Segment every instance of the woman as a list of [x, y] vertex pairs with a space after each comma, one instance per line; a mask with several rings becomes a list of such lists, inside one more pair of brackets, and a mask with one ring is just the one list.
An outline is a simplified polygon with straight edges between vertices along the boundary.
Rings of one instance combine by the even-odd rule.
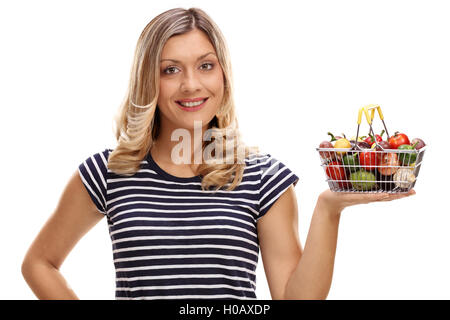
[[248, 147], [240, 140], [234, 105], [230, 58], [221, 31], [204, 11], [194, 8], [188, 10], [177, 8], [158, 15], [144, 29], [137, 43], [128, 91], [117, 119], [117, 147], [94, 154], [81, 164], [68, 183], [56, 209], [31, 246], [23, 262], [22, 273], [36, 296], [41, 299], [77, 299], [76, 295], [67, 284], [59, 270], [65, 258], [81, 237], [106, 215], [112, 241], [116, 278], [116, 299], [156, 299], [211, 298], [255, 299], [256, 278], [255, 273], [260, 249], [272, 299], [325, 299], [331, 284], [340, 214], [348, 206], [376, 201], [388, 201], [411, 195], [375, 194], [346, 194], [323, 191], [317, 200], [304, 250], [299, 242], [296, 199], [294, 187], [299, 178], [281, 162], [271, 156]]

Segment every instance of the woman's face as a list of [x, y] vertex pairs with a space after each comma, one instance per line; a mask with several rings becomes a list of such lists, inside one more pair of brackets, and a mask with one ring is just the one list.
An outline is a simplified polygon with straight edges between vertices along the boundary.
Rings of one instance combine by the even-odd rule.
[[198, 29], [194, 29], [188, 33], [171, 37], [166, 43], [162, 50], [160, 66], [160, 92], [158, 100], [158, 105], [160, 112], [162, 129], [169, 129], [184, 128], [194, 130], [194, 121], [202, 121], [201, 125], [204, 129], [214, 117], [218, 110], [222, 101], [224, 90], [223, 72], [218, 60], [215, 50], [206, 34]]

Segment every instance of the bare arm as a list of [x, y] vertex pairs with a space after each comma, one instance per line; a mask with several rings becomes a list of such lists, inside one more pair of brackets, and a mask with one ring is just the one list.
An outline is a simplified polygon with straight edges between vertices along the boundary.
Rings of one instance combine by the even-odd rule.
[[413, 190], [407, 194], [388, 194], [384, 193], [372, 194], [352, 194], [334, 193], [329, 190], [325, 191], [319, 196], [312, 218], [304, 250], [303, 251], [298, 239], [297, 222], [297, 203], [293, 185], [282, 194], [269, 211], [258, 222], [258, 235], [260, 239], [261, 252], [271, 294], [273, 299], [325, 299], [331, 286], [337, 241], [340, 214], [345, 207], [377, 201], [390, 201], [414, 194]]
[[323, 201], [319, 198], [313, 213], [303, 256], [299, 261], [294, 272], [289, 279], [286, 286], [284, 296], [285, 299], [325, 299], [331, 286], [337, 242], [340, 212], [331, 212], [325, 205]]
[[36, 296], [40, 299], [79, 299], [65, 280], [59, 269], [69, 253], [80, 239], [105, 216], [97, 210], [82, 182], [77, 170], [70, 179], [62, 194], [56, 209], [39, 233], [31, 245], [22, 263], [22, 273], [26, 281]]
[[290, 276], [295, 269], [298, 262], [302, 256], [303, 251], [298, 234], [298, 210], [294, 187], [291, 185], [277, 200], [266, 214], [257, 221], [257, 229], [261, 253], [267, 280], [272, 298], [276, 300], [280, 299], [284, 299], [284, 293], [287, 282]]

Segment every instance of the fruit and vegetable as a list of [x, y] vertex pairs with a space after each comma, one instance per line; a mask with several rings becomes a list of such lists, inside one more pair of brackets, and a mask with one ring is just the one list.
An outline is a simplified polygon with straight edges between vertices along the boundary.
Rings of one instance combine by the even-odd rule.
[[377, 152], [373, 150], [366, 150], [368, 151], [361, 152], [359, 155], [359, 161], [361, 166], [368, 171], [370, 171], [375, 170], [378, 165], [379, 156]]
[[327, 165], [326, 172], [327, 176], [333, 180], [338, 181], [338, 185], [341, 187], [347, 187], [348, 183], [347, 182], [339, 181], [340, 180], [347, 180], [346, 177], [346, 173], [344, 168], [339, 161], [332, 161]]
[[[334, 136], [332, 133], [328, 132], [328, 136], [329, 134], [331, 137], [331, 141], [329, 142], [334, 142], [333, 147], [337, 149], [350, 149], [351, 147], [350, 141], [345, 138], [345, 134], [344, 137], [338, 136]], [[346, 153], [345, 151], [336, 151], [337, 154], [342, 155]]]
[[[335, 158], [335, 154], [334, 152], [326, 151], [322, 151], [318, 153], [320, 154], [320, 156], [324, 159], [334, 160]], [[324, 141], [320, 143], [319, 148], [333, 148], [333, 144], [329, 141]]]
[[[319, 150], [319, 153], [325, 166], [326, 175], [341, 188], [350, 190], [366, 191], [379, 189], [388, 190], [395, 188], [409, 188], [416, 179], [414, 172], [417, 158], [419, 152], [426, 144], [422, 139], [418, 138], [410, 139], [405, 133], [395, 132], [389, 139], [383, 140], [384, 129], [380, 134], [374, 134], [370, 133], [366, 136], [358, 137], [352, 137], [349, 141], [345, 135], [337, 136], [328, 131], [329, 139], [320, 143], [319, 148], [329, 148], [325, 151]], [[406, 151], [404, 152], [389, 152], [395, 149]], [[340, 149], [334, 151], [331, 149]]]
[[398, 157], [396, 153], [387, 153], [387, 152], [380, 155], [380, 160], [379, 164], [380, 166], [378, 169], [381, 175], [388, 176], [389, 176], [397, 172], [399, 165]]
[[400, 168], [394, 175], [394, 177], [395, 185], [401, 188], [409, 188], [416, 178], [413, 172], [413, 169], [407, 168]]
[[379, 134], [381, 135], [376, 134], [375, 137], [371, 134], [364, 140], [366, 142], [371, 146], [375, 144], [375, 141], [379, 143], [379, 142], [383, 141], [382, 136], [383, 135], [385, 131], [384, 130]]
[[424, 147], [425, 145], [425, 144], [423, 140], [418, 138], [414, 138], [411, 142], [411, 145], [415, 146], [415, 149], [418, 150]]
[[[408, 165], [415, 162], [416, 160], [417, 154], [415, 153], [399, 153], [399, 157], [400, 161], [403, 165]], [[415, 150], [415, 146], [419, 143], [417, 142], [413, 145], [412, 146], [407, 144], [401, 145], [398, 148], [398, 150]]]
[[[357, 143], [356, 141], [356, 145], [361, 149], [365, 149], [370, 148], [370, 146], [367, 142], [363, 141], [359, 141], [359, 138]], [[353, 139], [354, 140], [350, 140], [351, 147], [354, 148], [355, 144], [355, 140]]]
[[342, 157], [342, 164], [351, 172], [356, 172], [359, 168], [358, 169], [359, 165], [358, 154], [359, 153], [355, 152], [351, 154], [348, 154]]
[[389, 142], [384, 140], [381, 141], [377, 143], [379, 144], [375, 144], [375, 142], [372, 146], [372, 148], [375, 148], [376, 150], [383, 151], [385, 149], [391, 149], [391, 146]]
[[362, 191], [367, 190], [371, 190], [375, 185], [376, 179], [375, 175], [371, 172], [369, 172], [364, 170], [361, 170], [351, 173], [350, 178], [353, 187], [354, 189]]
[[388, 141], [392, 149], [398, 149], [399, 146], [404, 145], [409, 145], [410, 143], [409, 139], [406, 134], [395, 132], [395, 134], [394, 135], [390, 137]]

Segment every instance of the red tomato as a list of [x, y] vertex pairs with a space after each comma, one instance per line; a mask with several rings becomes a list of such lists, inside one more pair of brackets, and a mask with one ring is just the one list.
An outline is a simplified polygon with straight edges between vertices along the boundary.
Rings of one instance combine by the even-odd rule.
[[393, 149], [398, 149], [399, 146], [405, 144], [410, 144], [410, 142], [406, 134], [396, 132], [395, 135], [390, 137], [388, 143], [389, 141], [389, 143]]
[[[347, 180], [345, 169], [344, 169], [339, 161], [333, 161], [327, 164], [326, 173], [329, 178], [333, 180]], [[338, 185], [341, 187], [347, 187], [349, 183], [342, 181], [338, 181]]]
[[378, 164], [379, 160], [379, 156], [377, 152], [373, 150], [362, 152], [359, 155], [359, 162], [361, 166], [367, 170], [374, 170]]

